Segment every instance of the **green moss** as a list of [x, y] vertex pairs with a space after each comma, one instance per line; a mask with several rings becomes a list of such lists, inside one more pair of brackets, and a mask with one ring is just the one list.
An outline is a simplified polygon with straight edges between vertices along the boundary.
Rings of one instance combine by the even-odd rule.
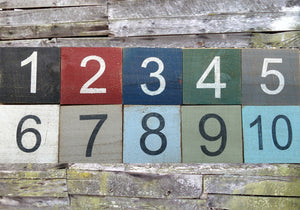
[[286, 181], [282, 180], [268, 180], [252, 183], [246, 185], [242, 188], [240, 189], [234, 190], [233, 194], [257, 195], [263, 195], [270, 196], [268, 195], [277, 196], [300, 196], [300, 180], [296, 178], [294, 178]]
[[109, 173], [107, 172], [102, 172], [100, 178], [100, 189], [99, 191], [101, 195], [108, 195], [106, 194], [110, 193], [108, 187]]
[[287, 198], [277, 197], [279, 198], [273, 197], [253, 197], [247, 196], [243, 197], [239, 196], [232, 196], [227, 202], [227, 203], [223, 205], [230, 209], [234, 210], [247, 209], [261, 209], [268, 210], [281, 209], [298, 210], [300, 207], [300, 199], [294, 198]]
[[300, 33], [298, 32], [286, 32], [284, 33], [269, 34], [259, 33], [254, 33], [252, 38], [250, 42], [252, 47], [255, 48], [271, 48], [269, 47], [278, 48], [296, 47], [300, 48]]

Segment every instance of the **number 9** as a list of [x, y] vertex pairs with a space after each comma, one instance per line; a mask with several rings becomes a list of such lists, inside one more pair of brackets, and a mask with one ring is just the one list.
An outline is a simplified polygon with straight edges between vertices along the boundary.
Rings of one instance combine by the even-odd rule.
[[[207, 150], [206, 146], [202, 145], [201, 144], [201, 148], [202, 152], [209, 156], [217, 156], [221, 154], [224, 150], [226, 145], [227, 139], [227, 135], [226, 126], [223, 119], [218, 115], [216, 114], [208, 114], [204, 116], [203, 116], [200, 121], [199, 124], [199, 131], [203, 138], [209, 141], [215, 141], [221, 138], [221, 144], [218, 150], [213, 152]], [[204, 126], [206, 122], [209, 118], [213, 118], [217, 120], [220, 124], [220, 130], [219, 134], [215, 136], [211, 136], [207, 134], [204, 128]]]

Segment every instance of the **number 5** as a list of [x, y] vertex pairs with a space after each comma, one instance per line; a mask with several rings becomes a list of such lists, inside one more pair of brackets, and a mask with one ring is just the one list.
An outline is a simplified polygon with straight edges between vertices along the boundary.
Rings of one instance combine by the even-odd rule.
[[279, 83], [278, 87], [274, 90], [271, 90], [267, 88], [266, 84], [261, 84], [261, 87], [264, 92], [270, 95], [275, 95], [281, 92], [284, 87], [284, 83], [285, 83], [283, 75], [278, 71], [276, 70], [268, 70], [268, 64], [271, 63], [282, 63], [282, 58], [264, 58], [263, 66], [262, 70], [261, 77], [266, 77], [269, 75], [273, 75], [277, 77], [278, 77]]

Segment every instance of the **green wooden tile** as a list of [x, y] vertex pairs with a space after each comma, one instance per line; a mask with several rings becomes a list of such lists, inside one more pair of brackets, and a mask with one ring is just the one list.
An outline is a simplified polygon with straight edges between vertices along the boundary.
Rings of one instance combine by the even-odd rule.
[[241, 104], [241, 51], [238, 49], [183, 49], [183, 104]]
[[243, 162], [242, 151], [242, 140], [241, 117], [241, 106], [182, 106], [182, 159], [184, 163], [193, 163], [197, 162], [206, 163], [239, 163]]

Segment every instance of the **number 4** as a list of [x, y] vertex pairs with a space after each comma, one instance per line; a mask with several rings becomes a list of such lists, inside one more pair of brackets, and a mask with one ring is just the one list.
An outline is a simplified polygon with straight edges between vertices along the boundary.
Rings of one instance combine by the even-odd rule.
[[[215, 98], [221, 98], [221, 88], [226, 88], [226, 83], [221, 83], [220, 78], [220, 58], [219, 56], [215, 56], [214, 58], [196, 84], [196, 88], [198, 89], [203, 88], [210, 88], [215, 89]], [[211, 72], [214, 67], [214, 78], [215, 82], [213, 83], [204, 83], [204, 81], [207, 77], [210, 72]]]

